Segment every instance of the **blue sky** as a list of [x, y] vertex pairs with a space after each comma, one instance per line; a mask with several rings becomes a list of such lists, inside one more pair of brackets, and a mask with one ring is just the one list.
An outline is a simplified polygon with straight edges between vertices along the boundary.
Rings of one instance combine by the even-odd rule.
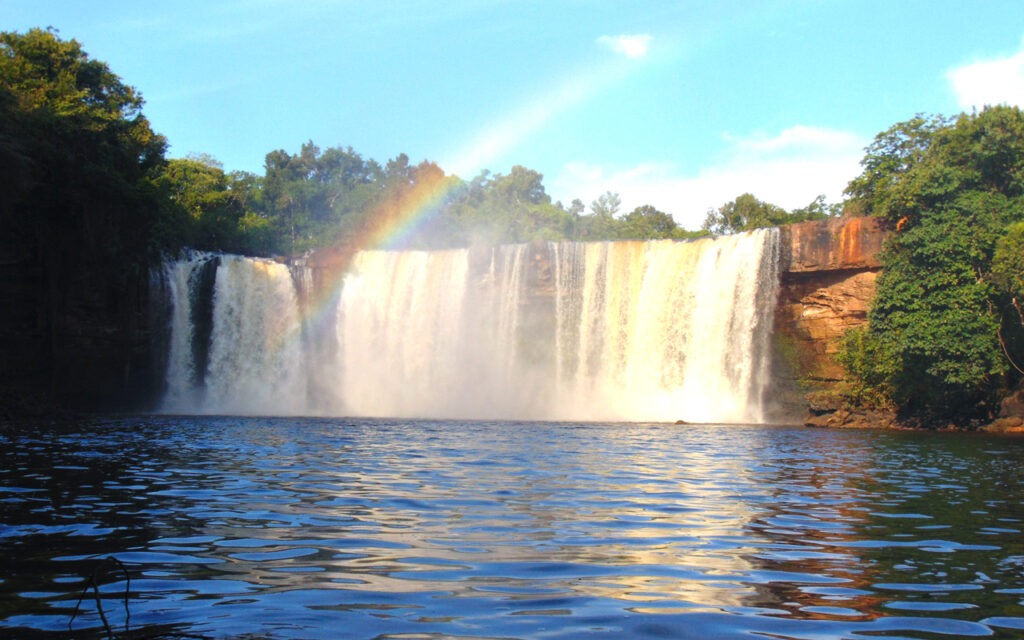
[[651, 203], [690, 229], [698, 228], [707, 210], [746, 192], [787, 208], [803, 206], [820, 193], [835, 201], [858, 171], [863, 149], [877, 133], [920, 112], [952, 114], [990, 103], [1024, 104], [1024, 5], [1018, 1], [739, 1], [471, 0], [437, 2], [369, 0], [171, 0], [161, 3], [114, 0], [0, 0], [3, 31], [53, 26], [142, 92], [153, 128], [168, 137], [171, 157], [207, 152], [228, 169], [261, 172], [265, 153], [279, 148], [295, 154], [308, 139], [323, 148], [342, 145], [381, 162], [405, 152], [415, 162], [426, 159], [468, 180], [484, 169], [505, 174], [516, 163], [541, 172], [549, 195], [567, 204], [576, 197], [588, 204], [608, 189], [621, 194], [623, 212]]

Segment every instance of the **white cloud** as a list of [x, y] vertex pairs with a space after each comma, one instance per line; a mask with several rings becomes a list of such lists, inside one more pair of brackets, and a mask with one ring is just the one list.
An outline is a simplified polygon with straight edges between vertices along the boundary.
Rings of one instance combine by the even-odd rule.
[[734, 145], [737, 154], [752, 155], [799, 156], [830, 151], [842, 151], [850, 148], [851, 144], [860, 144], [861, 140], [855, 135], [849, 132], [802, 125], [795, 125], [772, 137], [760, 133], [744, 138], [725, 133], [722, 138]]
[[1022, 48], [1016, 53], [1007, 57], [978, 61], [953, 68], [945, 74], [951, 84], [960, 108], [966, 110], [992, 105], [1002, 104], [1024, 106], [1024, 42]]
[[678, 224], [690, 230], [699, 229], [708, 209], [717, 207], [748, 191], [760, 199], [790, 209], [805, 206], [822, 193], [830, 203], [839, 201], [848, 182], [857, 175], [864, 148], [869, 141], [849, 132], [799, 125], [787, 129], [774, 136], [755, 135], [742, 138], [728, 135], [723, 137], [728, 146], [720, 161], [692, 175], [683, 174], [670, 164], [647, 163], [625, 168], [613, 168], [583, 163], [569, 163], [551, 182], [549, 191], [555, 198], [579, 198], [588, 205], [605, 191], [618, 192], [622, 200], [621, 213], [626, 213], [641, 205], [648, 204], [673, 215]]
[[618, 35], [614, 36], [602, 35], [597, 40], [598, 43], [608, 48], [614, 52], [625, 56], [631, 59], [637, 59], [646, 56], [649, 51], [650, 45], [653, 37], [648, 34], [632, 34], [628, 35]]

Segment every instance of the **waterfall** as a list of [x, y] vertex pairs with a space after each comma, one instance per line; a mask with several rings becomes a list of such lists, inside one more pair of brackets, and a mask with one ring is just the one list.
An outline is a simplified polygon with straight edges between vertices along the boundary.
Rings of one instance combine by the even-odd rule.
[[769, 345], [777, 285], [778, 231], [762, 230], [739, 235], [690, 241], [556, 243], [438, 251], [362, 251], [355, 255], [341, 283], [326, 291], [306, 266], [288, 267], [271, 261], [222, 255], [217, 262], [208, 330], [197, 329], [201, 265], [210, 265], [210, 255], [191, 255], [167, 266], [173, 307], [165, 411], [284, 415], [309, 414], [437, 418], [758, 422], [765, 418], [764, 398], [769, 380]]
[[217, 267], [220, 258], [212, 253], [190, 252], [182, 259], [165, 264], [164, 277], [170, 296], [170, 331], [169, 352], [167, 356], [167, 385], [163, 405], [165, 411], [194, 411], [201, 402], [199, 391], [205, 369], [209, 337], [204, 330], [208, 330], [209, 320], [203, 312], [210, 309], [210, 304], [204, 303], [212, 297], [212, 279], [210, 272]]
[[769, 343], [777, 280], [777, 229], [713, 239], [702, 239], [687, 243], [663, 241], [555, 245], [557, 331], [558, 413], [567, 418], [657, 420], [679, 418], [694, 422], [758, 422], [764, 419], [763, 400], [769, 377]]
[[[212, 263], [209, 254], [199, 254], [178, 261], [168, 268], [172, 294], [171, 351], [168, 360], [167, 392], [163, 407], [164, 411], [254, 415], [290, 415], [304, 413], [307, 406], [304, 360], [300, 341], [300, 319], [296, 292], [288, 267], [271, 261], [222, 255], [213, 263], [216, 267], [212, 298], [212, 322], [204, 350], [194, 348], [198, 335], [197, 308], [202, 302], [199, 274]], [[204, 359], [197, 356], [201, 351], [208, 355]]]
[[443, 416], [453, 407], [459, 379], [457, 357], [463, 332], [463, 307], [465, 300], [467, 262], [465, 250], [430, 252], [362, 252], [356, 255], [350, 272], [344, 280], [337, 320], [337, 338], [340, 348], [338, 363], [338, 390], [349, 412], [368, 416]]

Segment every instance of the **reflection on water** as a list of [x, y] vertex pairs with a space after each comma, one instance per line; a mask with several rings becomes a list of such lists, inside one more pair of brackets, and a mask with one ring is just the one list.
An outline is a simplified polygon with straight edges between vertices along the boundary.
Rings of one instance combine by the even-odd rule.
[[[95, 573], [109, 624], [128, 635], [162, 633], [222, 638], [252, 634], [279, 638], [466, 637], [782, 637], [1019, 637], [1024, 631], [1024, 441], [1005, 438], [759, 427], [144, 417], [112, 419], [79, 426], [6, 428], [0, 431], [0, 548], [5, 563], [0, 585], [0, 635], [32, 638], [106, 636], [94, 601], [87, 599], [68, 630], [79, 596]], [[100, 562], [112, 555], [131, 571], [127, 621], [124, 606], [125, 578]]]

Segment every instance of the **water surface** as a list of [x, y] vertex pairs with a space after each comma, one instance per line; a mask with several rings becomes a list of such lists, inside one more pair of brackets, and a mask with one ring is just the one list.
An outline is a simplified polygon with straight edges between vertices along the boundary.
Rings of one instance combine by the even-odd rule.
[[1024, 440], [1004, 437], [859, 431], [816, 431], [788, 427], [236, 418], [145, 417], [96, 420], [78, 425], [5, 427], [0, 432], [0, 635], [12, 637], [107, 637], [93, 595], [76, 604], [92, 579], [100, 588], [102, 610], [114, 632], [127, 637], [167, 636], [305, 638], [514, 638], [653, 637], [692, 638], [1022, 637], [1024, 629]]

